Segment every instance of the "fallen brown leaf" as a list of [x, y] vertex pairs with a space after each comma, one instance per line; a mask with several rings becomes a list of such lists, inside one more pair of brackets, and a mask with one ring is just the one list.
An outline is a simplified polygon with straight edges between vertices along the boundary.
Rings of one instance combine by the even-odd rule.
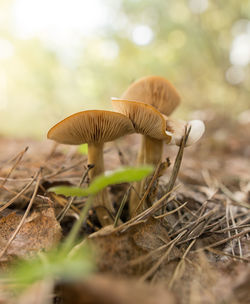
[[[61, 228], [55, 218], [54, 211], [51, 207], [43, 209], [39, 211], [34, 211], [25, 221], [23, 225], [13, 241], [12, 242], [4, 255], [1, 260], [1, 262], [11, 261], [11, 259], [16, 258], [24, 258], [30, 256], [36, 252], [42, 250], [47, 250], [57, 244], [61, 238]], [[15, 230], [19, 223], [22, 218], [22, 214], [15, 212], [13, 212], [8, 215], [1, 218], [0, 221], [0, 247], [3, 248]]]

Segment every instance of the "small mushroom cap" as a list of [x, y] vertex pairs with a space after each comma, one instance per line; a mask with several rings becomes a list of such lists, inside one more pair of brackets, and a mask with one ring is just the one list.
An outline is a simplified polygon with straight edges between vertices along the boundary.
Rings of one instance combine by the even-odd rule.
[[180, 97], [177, 91], [173, 85], [166, 79], [162, 77], [158, 76], [148, 76], [138, 80], [130, 85], [126, 91], [122, 95], [121, 99], [133, 100], [143, 102], [152, 105], [162, 113], [166, 115], [170, 115], [179, 104], [180, 102]]
[[187, 125], [187, 126], [192, 128], [191, 129], [186, 145], [187, 146], [189, 146], [195, 143], [201, 138], [205, 131], [205, 125], [203, 121], [199, 120], [191, 120], [193, 121], [189, 121]]
[[79, 112], [68, 117], [58, 123], [49, 130], [47, 137], [60, 143], [76, 145], [84, 143], [103, 143], [109, 141], [115, 140], [115, 139], [125, 135], [130, 134], [135, 132], [133, 125], [130, 119], [123, 114], [110, 111], [96, 110], [85, 111]]
[[186, 146], [190, 146], [197, 142], [202, 136], [204, 134], [205, 130], [205, 126], [202, 120], [194, 120], [187, 122], [186, 122], [182, 120], [176, 120], [168, 118], [166, 118], [166, 129], [170, 131], [173, 135], [170, 144], [178, 145], [178, 147], [181, 143], [181, 140], [185, 133], [185, 129], [187, 126], [187, 128], [191, 127], [191, 128], [186, 144]]
[[127, 100], [115, 98], [112, 98], [112, 104], [115, 110], [125, 115], [130, 118], [134, 126], [135, 131], [144, 135], [160, 140], [165, 140], [169, 143], [171, 139], [171, 135], [166, 133], [166, 123], [164, 118], [162, 114], [156, 109], [152, 106], [141, 102]]

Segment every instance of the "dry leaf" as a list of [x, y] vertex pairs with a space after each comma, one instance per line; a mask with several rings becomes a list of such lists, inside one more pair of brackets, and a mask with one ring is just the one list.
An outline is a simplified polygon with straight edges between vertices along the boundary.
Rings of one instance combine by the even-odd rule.
[[[137, 276], [144, 274], [161, 255], [162, 251], [155, 250], [168, 243], [169, 239], [166, 229], [159, 220], [151, 219], [144, 223], [144, 222], [131, 227], [121, 233], [117, 233], [110, 225], [91, 235], [89, 239], [90, 243], [97, 247], [98, 259], [98, 266], [101, 271], [116, 273], [118, 275], [133, 274]], [[169, 255], [168, 260], [174, 259], [179, 256], [178, 249], [174, 247]], [[135, 263], [131, 263], [143, 257], [150, 253], [150, 257], [146, 261]]]
[[[58, 222], [56, 221], [53, 208], [49, 207], [44, 209], [39, 212], [35, 211], [26, 219], [23, 225], [13, 241], [0, 261], [3, 262], [9, 261], [15, 257], [24, 258], [29, 256], [40, 250], [47, 250], [57, 244], [61, 238], [61, 228]], [[13, 211], [12, 213], [0, 219], [0, 244], [1, 248], [5, 248], [4, 247], [14, 232], [21, 220], [23, 215], [19, 214]]]

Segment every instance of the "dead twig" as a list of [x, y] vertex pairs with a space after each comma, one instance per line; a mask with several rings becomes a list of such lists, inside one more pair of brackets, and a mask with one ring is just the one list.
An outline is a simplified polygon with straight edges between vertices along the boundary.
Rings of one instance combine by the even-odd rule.
[[240, 260], [241, 261], [246, 262], [250, 262], [250, 259], [245, 258], [241, 256], [233, 255], [232, 254], [217, 250], [213, 248], [207, 248], [206, 250], [218, 255], [231, 257], [231, 258]]
[[26, 190], [29, 189], [29, 188], [37, 178], [40, 173], [40, 171], [38, 171], [38, 172], [26, 186], [14, 197], [7, 203], [5, 205], [0, 208], [0, 212], [1, 212], [8, 207], [13, 203], [21, 196], [22, 196], [23, 192], [24, 194]]
[[[232, 209], [230, 206], [229, 211], [233, 227], [235, 228], [235, 233], [238, 234], [238, 232], [235, 220], [234, 219], [233, 212], [232, 214]], [[242, 250], [240, 238], [238, 239], [237, 239], [239, 250], [240, 257], [242, 257]]]
[[113, 226], [114, 228], [117, 227], [121, 214], [123, 210], [128, 197], [132, 186], [130, 186], [127, 190], [123, 198], [117, 213], [115, 219]]
[[144, 281], [149, 277], [155, 273], [160, 266], [169, 255], [171, 251], [175, 245], [182, 236], [181, 233], [180, 235], [176, 237], [173, 241], [169, 242], [169, 244], [166, 244], [170, 247], [168, 249], [162, 257], [140, 278], [140, 281]]
[[186, 127], [185, 132], [185, 133], [181, 141], [181, 143], [175, 160], [171, 176], [166, 189], [166, 192], [168, 192], [172, 190], [176, 181], [180, 168], [184, 151], [185, 145], [187, 141], [191, 129], [189, 126], [188, 130]]
[[[75, 196], [71, 198], [67, 203], [63, 209], [59, 214], [57, 217], [57, 219], [60, 223], [61, 222], [67, 212], [76, 198]], [[88, 165], [88, 166], [84, 173], [83, 174], [79, 183], [78, 186], [81, 187], [85, 180], [87, 176], [89, 171], [95, 166], [93, 165]]]
[[246, 228], [250, 227], [250, 226], [249, 224], [245, 224], [245, 225], [232, 226], [227, 228], [222, 229], [217, 231], [213, 231], [213, 233], [219, 234], [220, 233], [224, 233], [228, 231], [235, 230], [239, 229]]
[[59, 169], [52, 173], [44, 176], [44, 179], [49, 179], [56, 176], [60, 174], [68, 171], [76, 167], [78, 167], [78, 166], [86, 161], [86, 159], [79, 161], [73, 165], [69, 166], [65, 168], [64, 166], [61, 166]]
[[155, 170], [153, 177], [152, 177], [150, 182], [145, 192], [144, 193], [143, 197], [142, 197], [133, 213], [132, 218], [136, 213], [137, 215], [137, 212], [141, 206], [144, 202], [149, 193], [149, 192], [152, 187], [154, 182], [158, 176], [161, 166], [161, 162], [160, 164], [159, 162]]
[[[225, 209], [226, 215], [226, 220], [227, 228], [230, 226], [229, 221], [229, 206], [227, 201], [226, 206], [226, 211]], [[234, 247], [233, 242], [231, 239], [230, 243], [232, 254], [235, 255], [234, 251]], [[228, 234], [229, 239], [231, 236], [231, 231], [229, 230], [227, 232]]]
[[219, 208], [214, 208], [213, 210], [209, 211], [202, 216], [201, 216], [195, 221], [190, 222], [186, 225], [177, 231], [171, 234], [170, 237], [171, 238], [183, 231], [185, 230], [190, 232], [201, 222], [205, 220], [210, 217], [217, 212]]
[[177, 208], [173, 209], [175, 210], [170, 211], [158, 216], [154, 216], [155, 220], [156, 219], [164, 218], [164, 217], [174, 213], [183, 208], [184, 208], [184, 206], [189, 202], [185, 202], [185, 203]]
[[233, 239], [241, 237], [249, 233], [250, 233], [250, 229], [246, 229], [248, 230], [245, 230], [239, 233], [232, 236], [216, 242], [207, 246], [199, 248], [200, 249], [194, 250], [197, 251], [206, 250], [206, 249], [219, 246], [220, 245], [224, 244]]
[[7, 175], [3, 181], [1, 185], [3, 186], [6, 182], [8, 178], [9, 178], [12, 173], [16, 168], [21, 161], [24, 155], [27, 151], [29, 147], [27, 146], [24, 150], [19, 153], [14, 159], [14, 160], [16, 159], [15, 163], [13, 165]]
[[169, 283], [168, 287], [171, 289], [177, 277], [181, 267], [182, 267], [185, 261], [185, 259], [187, 255], [196, 241], [195, 238], [190, 244], [186, 250], [185, 251], [179, 262], [176, 267], [172, 277]]

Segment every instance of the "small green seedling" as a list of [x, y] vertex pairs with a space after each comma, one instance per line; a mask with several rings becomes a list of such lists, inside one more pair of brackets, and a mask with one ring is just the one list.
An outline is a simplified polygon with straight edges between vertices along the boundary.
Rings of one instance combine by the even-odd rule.
[[62, 194], [66, 196], [81, 196], [79, 197], [85, 196], [94, 195], [106, 187], [113, 184], [118, 184], [122, 183], [129, 182], [139, 181], [149, 175], [153, 170], [153, 166], [142, 166], [137, 168], [131, 167], [125, 167], [117, 170], [105, 175], [101, 175], [95, 178], [88, 188], [84, 189], [78, 187], [60, 186], [51, 188], [48, 190], [57, 194]]

